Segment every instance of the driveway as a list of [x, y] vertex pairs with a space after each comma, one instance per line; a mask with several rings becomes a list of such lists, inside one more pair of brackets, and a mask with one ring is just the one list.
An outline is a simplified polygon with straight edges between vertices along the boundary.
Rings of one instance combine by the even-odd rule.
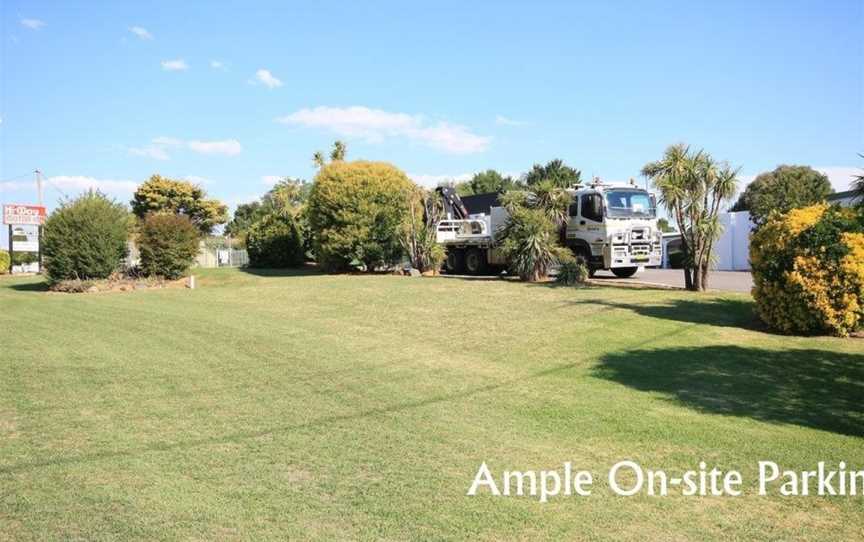
[[[648, 268], [639, 272], [633, 277], [629, 279], [616, 279], [612, 273], [607, 271], [598, 271], [595, 276], [598, 282], [608, 280], [622, 282], [634, 282], [647, 284], [651, 283], [683, 288], [684, 284], [683, 270], [677, 269], [662, 269]], [[750, 293], [753, 284], [751, 272], [743, 271], [714, 271], [709, 275], [708, 284], [710, 290], [728, 291]]]

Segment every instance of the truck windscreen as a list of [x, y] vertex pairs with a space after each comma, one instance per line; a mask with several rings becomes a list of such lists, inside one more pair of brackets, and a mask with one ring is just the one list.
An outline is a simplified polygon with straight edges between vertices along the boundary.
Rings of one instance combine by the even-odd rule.
[[656, 214], [653, 200], [649, 194], [641, 191], [625, 190], [613, 190], [606, 193], [606, 208], [607, 216], [612, 217], [638, 217], [653, 218]]

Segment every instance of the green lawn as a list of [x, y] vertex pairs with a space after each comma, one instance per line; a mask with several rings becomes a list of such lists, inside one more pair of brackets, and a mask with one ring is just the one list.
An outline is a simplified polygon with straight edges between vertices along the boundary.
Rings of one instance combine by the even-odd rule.
[[[758, 497], [753, 486], [758, 460], [773, 460], [788, 469], [813, 469], [820, 460], [864, 470], [864, 340], [786, 337], [766, 334], [754, 323], [750, 296], [602, 288], [570, 289], [493, 280], [417, 279], [388, 276], [255, 275], [235, 270], [201, 271], [198, 289], [82, 295], [47, 294], [35, 278], [0, 280], [0, 539], [260, 540], [265, 539], [610, 539], [864, 539], [864, 497]], [[609, 466], [626, 457], [673, 474], [705, 462], [745, 474], [744, 497], [613, 496], [604, 479]], [[558, 468], [564, 460], [596, 474], [591, 497], [558, 497], [543, 505], [535, 498], [464, 495], [483, 460], [495, 471]]]

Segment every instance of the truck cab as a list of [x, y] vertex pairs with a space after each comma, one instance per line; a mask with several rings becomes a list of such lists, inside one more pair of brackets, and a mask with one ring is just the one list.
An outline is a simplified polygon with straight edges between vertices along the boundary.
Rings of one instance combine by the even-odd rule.
[[592, 272], [602, 269], [610, 270], [618, 277], [629, 277], [636, 273], [640, 266], [660, 266], [662, 256], [662, 233], [657, 226], [655, 197], [645, 190], [631, 185], [613, 186], [596, 183], [589, 186], [575, 188], [568, 191], [572, 198], [568, 210], [568, 217], [563, 234], [562, 243], [585, 260]]

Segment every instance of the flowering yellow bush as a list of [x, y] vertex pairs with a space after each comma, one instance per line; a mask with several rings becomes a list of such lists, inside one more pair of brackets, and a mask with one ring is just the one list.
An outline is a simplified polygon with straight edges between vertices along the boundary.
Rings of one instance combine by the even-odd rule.
[[754, 280], [753, 294], [760, 318], [773, 328], [784, 333], [827, 333], [844, 336], [864, 326], [864, 215], [853, 210], [819, 204], [771, 218], [753, 234], [750, 247], [750, 256]]

